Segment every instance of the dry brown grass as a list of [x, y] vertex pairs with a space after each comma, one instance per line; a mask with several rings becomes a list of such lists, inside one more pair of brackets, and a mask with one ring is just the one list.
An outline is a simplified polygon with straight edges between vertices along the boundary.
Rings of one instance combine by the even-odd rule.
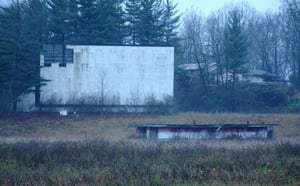
[[[300, 179], [299, 174], [300, 166], [299, 162], [300, 130], [300, 115], [294, 114], [233, 114], [181, 113], [170, 115], [116, 114], [83, 114], [79, 116], [71, 115], [67, 117], [62, 117], [57, 114], [24, 114], [14, 117], [0, 119], [0, 185], [298, 185]], [[147, 140], [132, 138], [136, 130], [127, 126], [132, 123], [192, 123], [194, 119], [198, 123], [209, 123], [213, 124], [226, 123], [244, 123], [248, 121], [252, 123], [275, 123], [279, 124], [275, 129], [275, 137], [271, 140], [175, 140], [167, 141]]]
[[196, 113], [190, 112], [188, 113], [180, 113], [169, 115], [156, 115], [134, 114], [88, 114], [70, 115], [66, 117], [59, 116], [57, 113], [45, 114], [23, 114], [13, 117], [0, 119], [0, 142], [14, 142], [19, 141], [42, 140], [57, 141], [86, 140], [103, 139], [115, 141], [123, 140], [127, 140], [134, 135], [135, 129], [127, 127], [130, 123], [172, 123], [179, 124], [186, 123], [186, 124], [194, 122], [201, 124], [242, 123], [246, 123], [248, 121], [251, 123], [275, 123], [279, 125], [275, 129], [275, 138], [273, 141], [279, 142], [285, 140], [299, 141], [300, 133], [300, 114], [238, 114], [216, 113], [212, 114], [204, 113]]

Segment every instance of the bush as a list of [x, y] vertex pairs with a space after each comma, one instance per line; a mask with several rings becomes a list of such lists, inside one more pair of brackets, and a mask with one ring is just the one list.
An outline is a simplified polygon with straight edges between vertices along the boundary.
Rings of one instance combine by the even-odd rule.
[[255, 100], [258, 102], [262, 103], [265, 105], [269, 107], [277, 107], [282, 106], [286, 104], [288, 99], [284, 88], [278, 85], [274, 84], [264, 84], [260, 85], [254, 85]]
[[292, 75], [289, 77], [289, 79], [292, 83], [293, 87], [299, 90], [300, 90], [300, 78], [298, 76]]
[[145, 103], [145, 112], [148, 113], [154, 114], [157, 113], [164, 114], [168, 114], [172, 112], [173, 102], [173, 97], [169, 96], [165, 96], [163, 101], [158, 100], [154, 97], [156, 96], [150, 96], [146, 98]]
[[291, 96], [291, 97], [286, 107], [285, 106], [285, 111], [290, 112], [300, 112], [300, 93], [295, 93], [295, 95]]
[[207, 85], [205, 90], [204, 86], [200, 82], [200, 80], [195, 78], [187, 79], [182, 79], [178, 80], [175, 91], [176, 107], [181, 111], [189, 111], [222, 112], [226, 111], [233, 112], [265, 112], [280, 111], [287, 104], [288, 100], [288, 95], [287, 87], [280, 84], [270, 83], [259, 83], [237, 82], [234, 87], [232, 83], [229, 82], [227, 85], [223, 84], [211, 84]]

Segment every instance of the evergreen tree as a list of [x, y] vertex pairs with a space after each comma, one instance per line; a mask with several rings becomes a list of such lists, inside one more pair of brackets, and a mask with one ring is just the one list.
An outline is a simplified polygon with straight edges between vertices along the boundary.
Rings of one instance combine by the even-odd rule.
[[13, 109], [15, 112], [17, 104], [17, 98], [22, 92], [23, 83], [21, 78], [22, 74], [21, 75], [20, 71], [23, 55], [22, 57], [23, 50], [22, 52], [23, 37], [22, 39], [23, 31], [23, 15], [22, 8], [23, 4], [18, 1], [14, 2], [8, 7], [3, 8], [2, 14], [0, 16], [1, 27], [0, 29], [1, 41], [0, 46], [1, 66], [5, 67], [2, 69], [4, 72], [3, 82], [1, 85], [2, 96], [1, 100], [3, 105], [1, 105], [2, 109], [7, 111]]
[[100, 15], [98, 11], [97, 10], [97, 1], [93, 0], [77, 0], [78, 13], [76, 14], [77, 16], [77, 20], [76, 20], [78, 24], [77, 26], [76, 33], [77, 43], [82, 44], [95, 44], [98, 42], [102, 42], [98, 40], [100, 36], [97, 36], [98, 34], [100, 35], [100, 33], [96, 32], [101, 28], [97, 27], [99, 26], [98, 21]]
[[7, 27], [8, 28], [7, 24], [9, 23], [8, 20], [9, 16], [6, 8], [1, 7], [0, 10], [0, 113], [4, 113], [11, 109], [9, 108], [11, 107], [12, 99], [10, 96], [10, 87], [9, 85], [12, 72], [11, 52], [7, 50], [9, 46], [9, 40], [7, 40], [7, 36], [8, 34], [6, 31]]
[[246, 62], [245, 58], [247, 54], [247, 50], [248, 46], [247, 38], [243, 31], [242, 20], [242, 14], [236, 9], [229, 12], [229, 15], [225, 27], [223, 45], [224, 43], [224, 51], [226, 67], [226, 86], [227, 88], [228, 77], [229, 73], [232, 73], [232, 92], [230, 95], [226, 90], [227, 95], [226, 96], [228, 99], [227, 103], [231, 101], [231, 108], [228, 103], [227, 108], [228, 110], [235, 111], [235, 105], [236, 95], [235, 89], [237, 78], [237, 74], [246, 72], [245, 66]]
[[161, 0], [141, 0], [140, 21], [140, 23], [138, 27], [138, 40], [140, 44], [145, 45], [154, 45], [161, 44], [163, 40], [164, 25], [163, 16], [163, 9], [162, 5]]
[[72, 31], [68, 34], [73, 34], [74, 32], [75, 43], [80, 44], [121, 44], [123, 40], [123, 33], [122, 35], [124, 21], [123, 16], [123, 11], [122, 6], [123, 0], [78, 0], [75, 2], [71, 1], [68, 8], [72, 11], [69, 11], [70, 19], [71, 19], [70, 24]]
[[41, 45], [47, 41], [48, 31], [48, 23], [47, 21], [48, 17], [46, 4], [46, 0], [27, 0], [26, 2], [25, 0], [24, 13], [25, 31], [27, 36], [33, 43], [37, 46], [41, 48]]
[[123, 7], [124, 5], [124, 0], [115, 0], [114, 7], [114, 11], [115, 9], [113, 16], [115, 21], [114, 22], [114, 38], [113, 43], [116, 44], [122, 44], [124, 43], [124, 39], [126, 34], [124, 33], [125, 31], [125, 12]]
[[66, 31], [68, 36], [67, 41], [67, 43], [74, 44], [80, 44], [81, 39], [80, 34], [81, 34], [80, 25], [80, 16], [79, 9], [80, 9], [78, 0], [70, 0], [68, 4], [66, 15], [68, 17], [67, 22], [67, 27], [68, 29]]
[[44, 80], [40, 78], [40, 53], [43, 45], [47, 40], [48, 33], [47, 24], [47, 19], [48, 17], [47, 13], [46, 0], [26, 0], [24, 8], [24, 33], [26, 36], [26, 40], [28, 40], [28, 43], [26, 47], [28, 51], [27, 54], [28, 55], [26, 64], [28, 69], [27, 73], [28, 73], [26, 78], [31, 81], [30, 85], [35, 86], [35, 103], [37, 107], [39, 105], [40, 97], [40, 86]]
[[128, 39], [127, 43], [135, 45], [139, 43], [137, 42], [138, 34], [138, 26], [140, 23], [140, 18], [141, 4], [141, 0], [126, 0], [125, 3], [125, 10], [126, 28], [126, 32], [128, 36], [127, 41]]
[[179, 41], [179, 40], [177, 36], [177, 32], [176, 30], [178, 29], [179, 25], [180, 16], [178, 15], [176, 10], [177, 4], [174, 5], [172, 1], [170, 0], [166, 0], [164, 6], [163, 21], [164, 19], [164, 41], [166, 45], [178, 45]]
[[101, 17], [102, 18], [101, 23], [104, 26], [103, 31], [104, 29], [103, 37], [105, 44], [122, 44], [125, 36], [124, 31], [124, 26], [125, 20], [124, 15], [123, 4], [124, 0], [103, 0], [101, 5], [101, 12], [103, 13]]
[[243, 31], [242, 22], [242, 17], [241, 13], [237, 10], [232, 10], [234, 11], [229, 12], [229, 16], [225, 27], [223, 45], [224, 43], [224, 52], [226, 60], [227, 65], [227, 70], [233, 74], [234, 76], [238, 73], [244, 73], [245, 71], [244, 65], [246, 62], [245, 57], [246, 57], [248, 45], [247, 38]]
[[47, 4], [48, 5], [49, 13], [49, 36], [50, 42], [52, 42], [58, 44], [63, 44], [67, 43], [70, 31], [69, 22], [70, 24], [70, 13], [68, 13], [69, 9], [68, 4], [69, 4], [69, 0], [49, 0]]
[[[0, 67], [1, 74], [0, 78], [1, 94], [1, 111], [16, 111], [19, 96], [25, 93], [40, 82], [39, 77], [37, 73], [39, 68], [39, 42], [40, 36], [34, 33], [39, 29], [31, 26], [36, 26], [32, 20], [39, 17], [32, 17], [28, 19], [30, 11], [23, 0], [23, 2], [17, 1], [13, 1], [13, 3], [7, 7], [3, 7], [0, 16], [0, 57], [1, 69]], [[28, 3], [36, 3], [30, 1]]]

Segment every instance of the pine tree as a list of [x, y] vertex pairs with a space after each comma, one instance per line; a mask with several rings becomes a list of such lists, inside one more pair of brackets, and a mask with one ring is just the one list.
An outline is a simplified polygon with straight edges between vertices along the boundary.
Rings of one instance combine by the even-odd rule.
[[11, 16], [8, 15], [8, 9], [6, 8], [1, 7], [0, 10], [0, 113], [5, 113], [10, 110], [12, 99], [10, 96], [11, 91], [9, 88], [10, 78], [12, 74], [12, 61], [11, 52], [7, 50], [12, 47], [10, 45], [10, 39], [9, 41], [7, 37], [9, 33], [10, 32], [7, 32], [9, 20], [7, 19]]
[[95, 33], [98, 29], [98, 25], [97, 20], [99, 18], [99, 14], [97, 10], [97, 1], [93, 0], [77, 0], [78, 13], [77, 14], [77, 20], [76, 20], [78, 24], [77, 27], [77, 36], [76, 34], [77, 39], [77, 43], [82, 44], [95, 44], [95, 42], [99, 42], [99, 40]]
[[124, 44], [124, 39], [126, 34], [124, 33], [125, 31], [125, 12], [123, 7], [124, 3], [124, 0], [115, 0], [114, 7], [114, 11], [115, 9], [113, 16], [115, 21], [114, 22], [114, 36], [113, 43], [116, 44]]
[[179, 26], [180, 16], [178, 15], [176, 10], [177, 4], [174, 5], [172, 1], [170, 0], [166, 0], [164, 6], [164, 12], [163, 16], [164, 24], [164, 41], [166, 45], [173, 45], [177, 46], [179, 42], [179, 41], [177, 34], [177, 30]]
[[103, 0], [103, 2], [101, 6], [102, 18], [101, 22], [104, 27], [103, 26], [104, 30], [103, 37], [105, 44], [122, 44], [125, 36], [124, 31], [124, 24], [125, 22], [123, 6], [123, 0]]
[[47, 4], [49, 13], [49, 32], [50, 42], [52, 42], [58, 44], [63, 44], [63, 45], [68, 42], [69, 37], [68, 33], [70, 33], [70, 29], [69, 24], [70, 19], [68, 11], [68, 6], [69, 0], [49, 0]]
[[2, 9], [3, 11], [0, 20], [2, 26], [0, 32], [1, 37], [2, 35], [0, 49], [1, 62], [4, 63], [5, 69], [4, 69], [6, 76], [2, 85], [2, 91], [8, 95], [3, 95], [4, 97], [3, 101], [6, 106], [2, 109], [11, 109], [14, 111], [16, 110], [17, 102], [17, 97], [22, 93], [23, 89], [23, 83], [21, 78], [21, 74], [20, 70], [23, 56], [22, 57], [23, 50], [22, 52], [23, 37], [22, 39], [23, 19], [23, 15], [22, 8], [23, 4], [18, 1], [14, 2], [8, 7]]
[[26, 2], [25, 0], [24, 13], [24, 19], [25, 23], [24, 23], [26, 35], [39, 47], [41, 48], [41, 45], [47, 41], [48, 30], [47, 25], [48, 14], [47, 13], [46, 0], [27, 0]]
[[[233, 111], [237, 111], [235, 110], [236, 98], [236, 93], [235, 88], [237, 80], [237, 73], [246, 73], [246, 69], [244, 66], [246, 63], [245, 56], [246, 58], [248, 45], [247, 38], [243, 31], [242, 22], [242, 14], [236, 9], [229, 12], [229, 16], [226, 23], [225, 27], [223, 45], [224, 43], [224, 51], [226, 67], [226, 87], [228, 87], [228, 77], [229, 73], [232, 73], [232, 79], [233, 77], [232, 86], [232, 92], [230, 95], [227, 89], [226, 91], [227, 103], [227, 109]], [[231, 107], [229, 103], [229, 102], [231, 102]]]
[[70, 23], [71, 31], [67, 34], [73, 34], [74, 36], [75, 43], [80, 44], [121, 44], [123, 40], [123, 25], [124, 23], [122, 6], [123, 0], [79, 0], [75, 1], [70, 1], [69, 6]]
[[154, 45], [161, 44], [163, 40], [164, 23], [163, 18], [163, 10], [161, 0], [142, 0], [141, 3], [140, 18], [140, 22], [138, 26], [138, 40], [140, 44], [145, 45]]
[[141, 0], [126, 0], [125, 5], [125, 11], [126, 27], [126, 32], [128, 36], [127, 41], [128, 39], [127, 43], [135, 45], [139, 43], [137, 42], [138, 34], [138, 26], [140, 23], [140, 18], [141, 4]]
[[35, 105], [39, 107], [40, 97], [40, 87], [44, 80], [40, 78], [40, 53], [43, 44], [47, 42], [47, 36], [48, 32], [47, 25], [47, 20], [48, 16], [47, 13], [46, 0], [26, 0], [24, 8], [24, 35], [26, 35], [27, 44], [25, 48], [29, 49], [27, 56], [27, 68], [26, 73], [27, 71], [26, 79], [30, 80], [30, 84], [31, 88], [35, 87]]
[[79, 44], [81, 39], [80, 34], [80, 20], [79, 9], [80, 9], [78, 0], [70, 0], [68, 4], [66, 15], [67, 17], [67, 27], [68, 29], [66, 31], [68, 36], [67, 41], [68, 44]]
[[237, 74], [238, 73], [244, 73], [245, 71], [244, 65], [246, 62], [245, 58], [247, 53], [248, 44], [247, 40], [247, 36], [244, 34], [242, 24], [242, 17], [241, 13], [237, 10], [234, 10], [229, 13], [229, 16], [225, 27], [223, 45], [224, 43], [224, 52], [226, 60], [227, 65], [227, 70], [233, 74], [233, 76]]
[[[34, 19], [38, 19], [38, 16], [29, 18], [29, 10], [25, 2], [14, 1], [10, 6], [3, 8], [0, 14], [0, 52], [1, 74], [0, 79], [1, 83], [1, 108], [5, 111], [16, 111], [19, 96], [25, 93], [40, 82], [37, 72], [39, 71], [39, 43], [40, 35], [34, 33], [39, 30], [33, 22]], [[37, 2], [29, 1], [32, 5]]]

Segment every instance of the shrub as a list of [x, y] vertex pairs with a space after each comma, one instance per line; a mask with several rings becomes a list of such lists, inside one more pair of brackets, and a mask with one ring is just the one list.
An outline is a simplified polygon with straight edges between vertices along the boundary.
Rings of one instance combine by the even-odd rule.
[[273, 84], [264, 84], [260, 85], [254, 85], [255, 100], [258, 102], [262, 103], [267, 106], [272, 107], [277, 107], [282, 106], [286, 104], [288, 99], [284, 88], [280, 86]]
[[279, 110], [284, 107], [287, 103], [288, 99], [287, 91], [287, 87], [283, 86], [279, 84], [267, 83], [259, 83], [237, 82], [234, 88], [232, 83], [226, 84], [210, 84], [206, 86], [206, 92], [204, 86], [199, 83], [197, 79], [192, 79], [191, 81], [187, 81], [179, 82], [177, 86], [175, 94], [176, 96], [176, 102], [178, 110], [182, 110], [185, 111], [189, 110], [198, 111], [213, 111], [222, 112], [226, 111], [243, 112], [249, 112], [253, 111], [260, 112], [265, 112], [267, 111], [271, 112], [275, 110]]
[[173, 101], [173, 97], [169, 96], [165, 96], [163, 101], [157, 100], [154, 95], [147, 97], [145, 100], [145, 112], [148, 113], [155, 114], [153, 113], [167, 114], [172, 112]]
[[286, 107], [285, 108], [286, 111], [289, 112], [300, 112], [300, 93], [296, 93], [295, 95], [291, 96], [291, 97]]

